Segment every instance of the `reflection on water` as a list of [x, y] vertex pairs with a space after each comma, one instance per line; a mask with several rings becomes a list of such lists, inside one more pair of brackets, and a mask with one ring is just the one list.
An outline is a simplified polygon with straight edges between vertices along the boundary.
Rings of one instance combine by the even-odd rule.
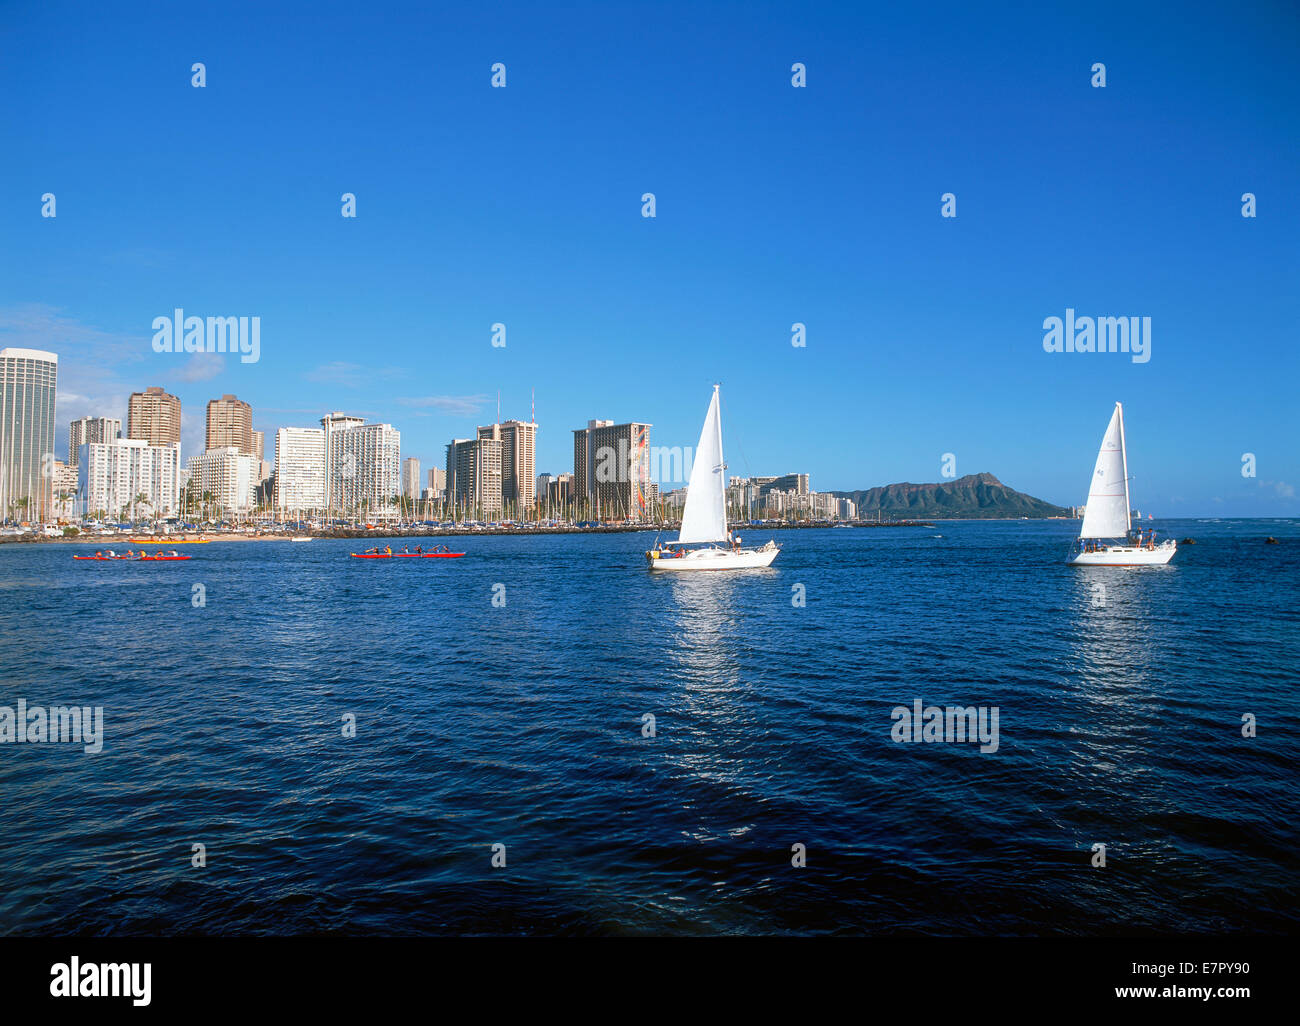
[[1165, 619], [1154, 595], [1158, 590], [1159, 571], [1152, 573], [1152, 568], [1103, 568], [1069, 568], [1073, 578], [1070, 589], [1071, 607], [1077, 611], [1073, 626], [1066, 631], [1067, 641], [1076, 658], [1074, 665], [1084, 694], [1099, 705], [1122, 705], [1159, 690], [1150, 675], [1160, 647], [1160, 623]]

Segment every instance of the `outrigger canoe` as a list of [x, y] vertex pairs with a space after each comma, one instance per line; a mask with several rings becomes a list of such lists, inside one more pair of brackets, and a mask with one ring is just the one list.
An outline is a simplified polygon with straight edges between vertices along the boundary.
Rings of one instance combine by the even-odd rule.
[[149, 556], [145, 555], [135, 556], [118, 555], [114, 556], [83, 556], [73, 555], [73, 560], [100, 561], [180, 561], [192, 559], [190, 555], [163, 555]]
[[150, 544], [163, 545], [186, 544], [205, 544], [210, 543], [210, 539], [204, 538], [140, 538], [132, 537], [127, 540], [132, 544]]
[[404, 558], [460, 558], [466, 554], [462, 552], [453, 553], [442, 553], [351, 553], [352, 558], [375, 559]]

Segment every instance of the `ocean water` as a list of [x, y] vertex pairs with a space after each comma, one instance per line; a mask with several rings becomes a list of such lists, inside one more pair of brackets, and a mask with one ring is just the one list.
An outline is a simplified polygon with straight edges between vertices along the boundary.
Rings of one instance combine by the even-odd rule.
[[[1163, 569], [1075, 569], [1062, 565], [1073, 522], [938, 523], [933, 529], [787, 530], [774, 568], [738, 574], [654, 575], [643, 567], [650, 535], [463, 538], [464, 560], [352, 561], [357, 542], [210, 544], [185, 564], [74, 563], [72, 545], [0, 545], [0, 704], [103, 706], [104, 750], [90, 755], [74, 744], [0, 744], [0, 933], [113, 935], [236, 934], [842, 934], [1035, 935], [1286, 933], [1300, 926], [1300, 702], [1300, 521], [1179, 521], [1155, 525], [1197, 540]], [[999, 745], [894, 742], [891, 709], [926, 704], [998, 707]], [[1257, 737], [1242, 737], [1243, 714], [1257, 718]], [[191, 866], [193, 844], [205, 844], [206, 867]], [[1106, 867], [1092, 865], [1094, 844], [1106, 844]], [[792, 866], [793, 845], [806, 846], [806, 867]]]

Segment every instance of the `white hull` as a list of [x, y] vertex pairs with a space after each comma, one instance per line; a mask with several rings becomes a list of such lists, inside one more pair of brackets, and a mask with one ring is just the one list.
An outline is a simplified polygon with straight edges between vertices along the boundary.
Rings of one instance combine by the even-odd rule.
[[1113, 545], [1091, 551], [1076, 551], [1067, 560], [1068, 565], [1083, 566], [1144, 566], [1165, 565], [1171, 560], [1176, 550], [1176, 545], [1172, 539], [1153, 547], [1129, 545], [1125, 544]]
[[706, 548], [690, 550], [679, 550], [683, 555], [678, 555], [676, 551], [647, 551], [647, 559], [651, 569], [685, 572], [692, 571], [748, 569], [769, 567], [780, 550], [773, 543], [758, 549], [742, 549], [738, 551], [728, 548]]

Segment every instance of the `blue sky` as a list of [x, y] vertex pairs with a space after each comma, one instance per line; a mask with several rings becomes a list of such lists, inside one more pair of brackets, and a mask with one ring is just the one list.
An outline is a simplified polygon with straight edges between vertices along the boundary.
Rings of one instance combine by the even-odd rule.
[[[1300, 515], [1296, 327], [1299, 316], [1300, 16], [1294, 4], [1216, 5], [1003, 5], [697, 4], [631, 5], [77, 4], [0, 2], [0, 306], [0, 345], [36, 345], [61, 354], [60, 421], [85, 413], [123, 415], [130, 391], [161, 384], [184, 400], [186, 453], [201, 447], [203, 404], [226, 391], [252, 402], [257, 428], [312, 424], [331, 408], [391, 422], [402, 431], [403, 453], [441, 466], [444, 445], [494, 416], [525, 417], [535, 388], [541, 472], [571, 470], [572, 430], [594, 417], [651, 421], [655, 445], [694, 445], [713, 381], [722, 381], [728, 462], [735, 474], [809, 472], [817, 490], [939, 479], [943, 453], [955, 453], [958, 474], [991, 471], [1012, 486], [1058, 503], [1081, 502], [1112, 403], [1125, 402], [1134, 503], [1159, 515]], [[260, 362], [155, 355], [151, 321], [181, 306], [188, 314], [261, 316]], [[1152, 358], [1043, 352], [1043, 320], [1070, 307], [1082, 315], [1152, 317]], [[506, 64], [507, 88], [490, 88], [491, 64]], [[792, 323], [807, 324], [807, 348], [790, 346]], [[357, 218], [340, 216], [342, 193], [357, 195]], [[807, 88], [791, 88], [793, 62], [807, 65]], [[1257, 195], [1258, 217], [1241, 217], [1242, 193]], [[939, 216], [943, 193], [956, 194], [957, 218]], [[490, 346], [492, 323], [507, 325], [506, 348]], [[206, 63], [207, 87], [191, 87], [193, 62]], [[642, 193], [656, 194], [657, 217], [641, 217]], [[57, 218], [40, 217], [45, 192], [56, 194]], [[1091, 87], [1093, 63], [1106, 63], [1106, 88]], [[1256, 454], [1257, 478], [1240, 475], [1245, 452]]]

